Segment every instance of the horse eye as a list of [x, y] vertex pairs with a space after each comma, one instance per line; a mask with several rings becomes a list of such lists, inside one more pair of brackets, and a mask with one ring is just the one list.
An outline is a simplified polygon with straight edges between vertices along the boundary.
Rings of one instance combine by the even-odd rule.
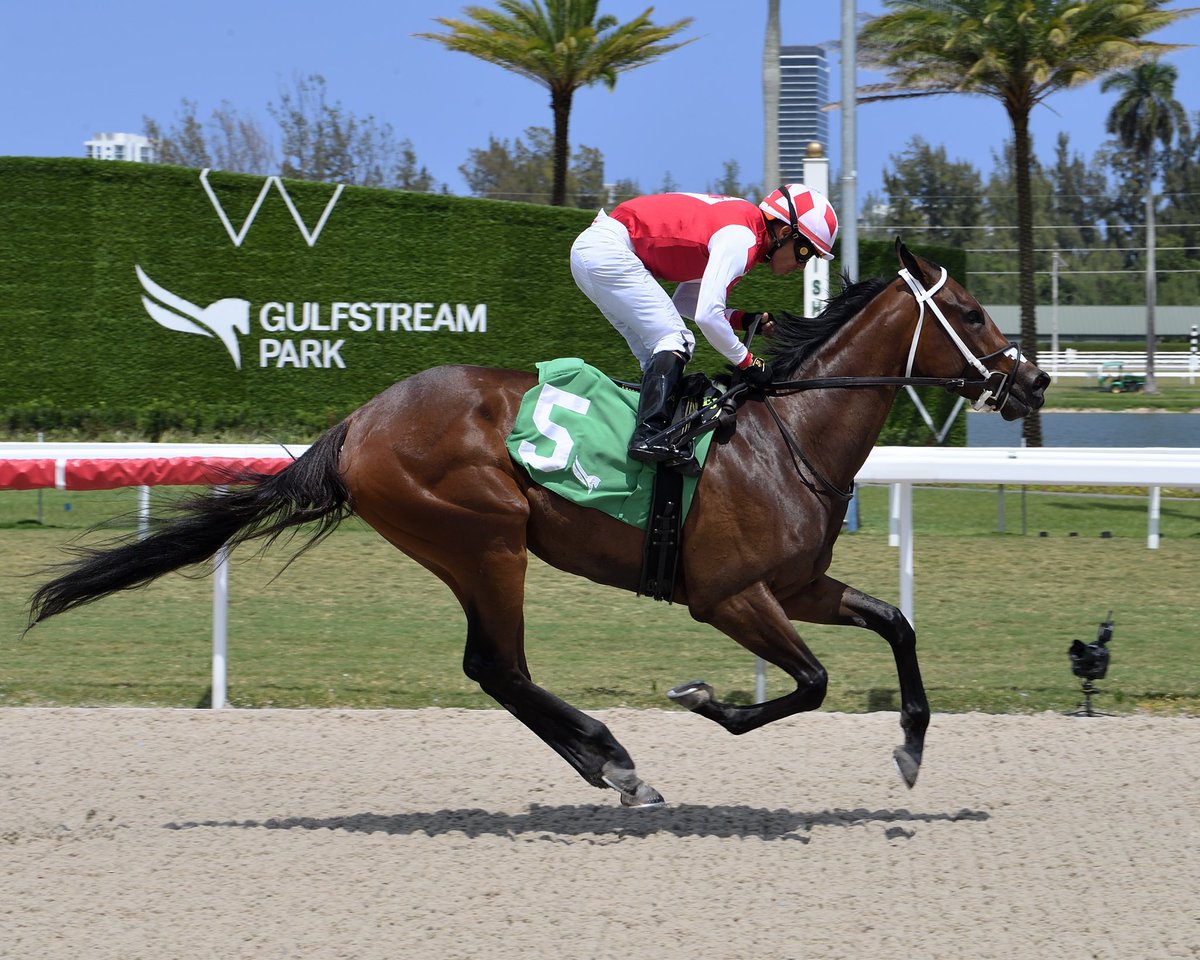
[[983, 322], [983, 317], [979, 310], [972, 309], [965, 314], [965, 319], [968, 324], [972, 326], [980, 326]]

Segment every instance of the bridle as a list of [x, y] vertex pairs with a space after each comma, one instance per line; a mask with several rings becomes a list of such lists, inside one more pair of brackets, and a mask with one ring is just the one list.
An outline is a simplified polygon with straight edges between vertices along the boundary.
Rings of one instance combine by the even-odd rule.
[[[927, 290], [907, 269], [901, 269], [898, 274], [907, 283], [917, 302], [919, 313], [903, 376], [852, 377], [828, 377], [772, 382], [765, 391], [773, 395], [822, 388], [855, 388], [879, 386], [936, 386], [958, 392], [968, 386], [983, 383], [984, 389], [972, 406], [976, 410], [987, 408], [999, 411], [1007, 400], [1021, 364], [1027, 362], [1016, 343], [1010, 342], [1006, 347], [981, 357], [976, 357], [957, 334], [933, 298], [949, 278], [944, 267], [938, 282]], [[911, 376], [917, 348], [922, 333], [926, 304], [966, 361], [962, 373], [958, 378]], [[1009, 371], [988, 368], [987, 364], [1004, 356], [1014, 361]], [[756, 319], [747, 339], [752, 340], [758, 324]]]
[[[972, 407], [977, 411], [986, 407], [999, 411], [1007, 401], [1020, 365], [1027, 361], [1015, 343], [985, 356], [976, 357], [955, 331], [934, 299], [934, 295], [945, 285], [949, 274], [941, 267], [941, 277], [927, 290], [906, 268], [898, 271], [914, 295], [919, 313], [903, 376], [854, 377], [850, 376], [816, 378], [773, 382], [758, 392], [779, 429], [799, 474], [806, 485], [815, 488], [804, 476], [802, 464], [824, 490], [837, 499], [849, 501], [853, 494], [853, 483], [848, 491], [841, 489], [826, 478], [809, 460], [771, 402], [771, 396], [822, 388], [859, 388], [881, 386], [935, 386], [960, 393], [968, 385], [982, 384], [984, 388]], [[962, 375], [954, 378], [913, 377], [912, 370], [923, 329], [926, 305], [966, 361]], [[715, 427], [723, 415], [732, 415], [738, 405], [754, 391], [743, 382], [732, 385], [717, 403], [703, 407], [669, 427], [664, 435], [697, 426], [697, 435]], [[989, 368], [987, 364], [1002, 357], [1014, 360], [1008, 372]], [[746, 346], [750, 346], [761, 322], [757, 316], [747, 328]], [[973, 372], [979, 374], [978, 379], [969, 375]]]
[[[904, 377], [910, 378], [923, 326], [926, 303], [950, 339], [965, 359], [964, 376], [972, 368], [986, 385], [971, 407], [976, 411], [988, 408], [999, 411], [1007, 400], [1020, 364], [1025, 360], [1016, 344], [1010, 342], [1008, 346], [983, 357], [976, 357], [949, 323], [933, 297], [949, 278], [944, 266], [938, 281], [927, 289], [906, 269], [900, 269], [899, 275], [911, 289], [919, 309], [918, 317], [908, 355]], [[1008, 372], [990, 368], [986, 362], [1006, 357], [1014, 361]], [[964, 385], [979, 382], [963, 376]]]
[[[969, 385], [983, 382], [984, 388], [972, 406], [976, 410], [987, 408], [999, 411], [1007, 401], [1021, 363], [1026, 361], [1015, 343], [982, 357], [976, 357], [953, 328], [934, 299], [934, 295], [944, 286], [948, 278], [946, 269], [941, 267], [941, 277], [928, 290], [906, 269], [900, 269], [899, 275], [911, 289], [918, 306], [918, 317], [903, 377], [827, 377], [771, 383], [764, 391], [763, 400], [777, 425], [801, 476], [800, 463], [804, 465], [825, 491], [842, 501], [849, 501], [853, 494], [853, 483], [849, 490], [843, 490], [831, 482], [811, 463], [771, 403], [770, 396], [797, 391], [824, 388], [853, 388], [877, 386], [937, 386], [959, 392]], [[955, 378], [913, 377], [912, 371], [924, 321], [926, 304], [966, 361], [962, 376]], [[989, 368], [988, 362], [1006, 357], [1014, 361], [1007, 372]], [[746, 337], [749, 344], [757, 330], [757, 319]], [[972, 371], [979, 374], [978, 380], [969, 375]]]

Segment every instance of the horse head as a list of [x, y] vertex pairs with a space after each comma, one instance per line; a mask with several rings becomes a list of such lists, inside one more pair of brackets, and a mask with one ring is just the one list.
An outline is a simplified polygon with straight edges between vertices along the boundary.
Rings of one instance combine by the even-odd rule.
[[895, 250], [902, 269], [899, 274], [917, 300], [918, 314], [904, 375], [964, 379], [966, 384], [958, 391], [974, 403], [976, 409], [998, 410], [1006, 421], [1018, 419], [1042, 406], [1050, 377], [1022, 355], [1018, 346], [1006, 340], [984, 307], [940, 266], [912, 253], [897, 237]]

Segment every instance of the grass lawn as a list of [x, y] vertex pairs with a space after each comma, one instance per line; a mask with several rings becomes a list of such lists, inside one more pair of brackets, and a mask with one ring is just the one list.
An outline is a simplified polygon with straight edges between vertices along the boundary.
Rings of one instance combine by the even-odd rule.
[[[1065, 652], [1072, 639], [1094, 640], [1098, 622], [1113, 609], [1116, 623], [1112, 663], [1096, 708], [1114, 712], [1200, 713], [1196, 572], [1200, 567], [1200, 500], [1163, 499], [1161, 549], [1147, 550], [1145, 498], [1005, 492], [1005, 533], [997, 532], [999, 496], [994, 488], [915, 490], [915, 617], [924, 676], [935, 711], [1029, 711], [1074, 709], [1080, 694]], [[286, 550], [236, 557], [230, 573], [230, 703], [240, 707], [348, 707], [495, 706], [460, 671], [465, 619], [446, 587], [353, 520], [282, 573]], [[177, 575], [52, 619], [20, 640], [26, 598], [38, 581], [29, 574], [63, 558], [62, 546], [89, 525], [133, 510], [137, 492], [130, 489], [86, 494], [42, 491], [40, 525], [36, 492], [0, 493], [0, 705], [95, 705], [194, 706], [208, 703], [212, 588], [209, 579]], [[685, 610], [594, 585], [533, 562], [526, 591], [527, 645], [535, 680], [582, 708], [665, 706], [664, 690], [684, 680], [707, 679], [723, 697], [748, 702], [754, 691], [755, 659], [723, 634], [692, 620]], [[886, 643], [868, 631], [800, 625], [799, 630], [830, 671], [831, 683], [825, 710], [895, 709], [896, 673]], [[861, 532], [841, 536], [832, 574], [890, 602], [898, 602], [897, 552], [887, 546], [887, 490], [868, 486], [861, 495]], [[784, 693], [788, 679], [771, 667], [767, 694]], [[173, 495], [160, 489], [155, 502]]]
[[1187, 378], [1159, 377], [1158, 392], [1153, 394], [1142, 392], [1114, 394], [1098, 390], [1094, 382], [1078, 378], [1063, 378], [1046, 390], [1046, 410], [1076, 410], [1085, 409], [1121, 412], [1153, 410], [1162, 412], [1191, 413], [1200, 412], [1200, 382], [1194, 385], [1188, 383]]

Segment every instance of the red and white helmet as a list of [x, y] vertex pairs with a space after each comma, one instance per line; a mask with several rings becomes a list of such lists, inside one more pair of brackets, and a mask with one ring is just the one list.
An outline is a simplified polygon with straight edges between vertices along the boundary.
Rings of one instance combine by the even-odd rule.
[[794, 230], [804, 235], [813, 245], [817, 254], [823, 259], [833, 260], [832, 248], [838, 232], [839, 225], [837, 215], [827, 198], [818, 191], [802, 184], [786, 184], [768, 195], [759, 205], [767, 217], [775, 218], [791, 225]]

